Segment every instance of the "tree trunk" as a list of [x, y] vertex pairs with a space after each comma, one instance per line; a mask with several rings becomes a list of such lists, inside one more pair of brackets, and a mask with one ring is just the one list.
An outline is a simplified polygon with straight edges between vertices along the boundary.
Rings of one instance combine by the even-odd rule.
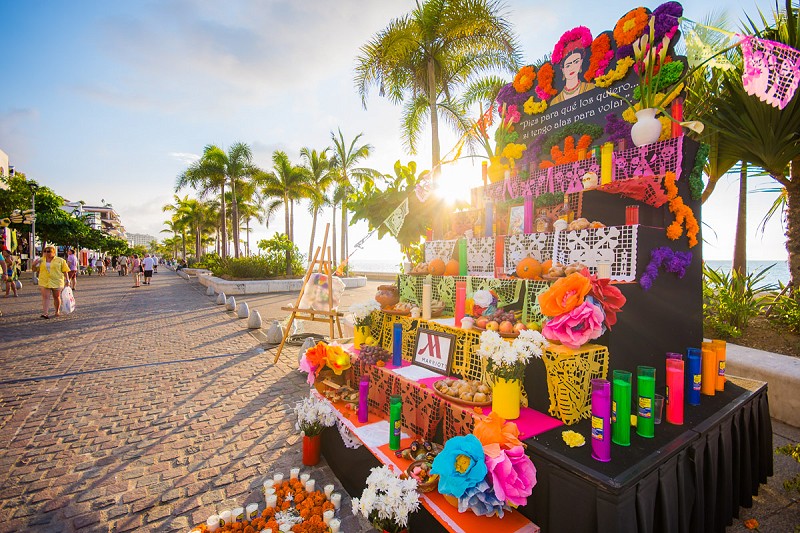
[[195, 237], [196, 255], [196, 259], [200, 260], [201, 254], [201, 235], [200, 224], [198, 223], [195, 229]]
[[[290, 203], [287, 195], [284, 194], [285, 225], [285, 229], [287, 237], [291, 236], [290, 235]], [[285, 252], [286, 266], [286, 272], [287, 276], [292, 276], [291, 257], [291, 252], [288, 248]]]
[[226, 224], [227, 226], [226, 206], [224, 189], [225, 188], [224, 180], [220, 187], [221, 210], [220, 214], [221, 218], [220, 232], [221, 248], [221, 258], [227, 258], [227, 231]]
[[292, 242], [294, 242], [294, 200], [290, 200], [289, 204], [290, 206], [290, 233], [289, 237]]
[[184, 229], [181, 236], [182, 238], [182, 256], [184, 261], [186, 261], [186, 234]]
[[[428, 60], [427, 68], [428, 80], [428, 96], [430, 112], [432, 153], [431, 168], [433, 189], [435, 189], [441, 173], [440, 165], [440, 152], [438, 120], [436, 79], [435, 66], [432, 58]], [[433, 219], [433, 231], [437, 239], [442, 239], [444, 231], [444, 214], [441, 210], [437, 210]]]
[[318, 214], [319, 210], [315, 208], [313, 212], [312, 225], [310, 241], [309, 246], [308, 261], [311, 261], [313, 257], [313, 250], [315, 238], [315, 234]]
[[[340, 256], [342, 262], [346, 260], [348, 256], [348, 253], [346, 240], [346, 236], [348, 232], [347, 217], [347, 198], [349, 191], [349, 187], [345, 187], [343, 193], [341, 215], [341, 229], [340, 227], [341, 239]], [[333, 265], [334, 268], [339, 265]]]
[[747, 255], [746, 250], [747, 239], [746, 236], [747, 226], [746, 222], [747, 210], [747, 163], [742, 160], [740, 173], [738, 206], [732, 270], [739, 271], [740, 275], [746, 275], [747, 271], [746, 259]]
[[791, 180], [784, 180], [787, 193], [787, 215], [786, 246], [789, 256], [790, 281], [794, 290], [794, 296], [798, 295], [797, 287], [800, 282], [800, 160], [794, 160], [791, 164]]
[[[334, 264], [338, 263], [337, 262], [337, 247], [336, 243], [337, 239], [336, 226], [336, 207], [335, 202], [332, 205], [332, 231], [331, 235], [332, 249], [332, 255], [331, 259]], [[322, 254], [326, 252], [326, 250], [322, 250]]]
[[238, 259], [240, 255], [239, 244], [239, 228], [238, 205], [235, 187], [235, 180], [231, 177], [232, 203], [231, 202], [232, 211], [232, 225], [234, 249], [234, 257]]
[[250, 255], [250, 231], [249, 224], [250, 218], [249, 215], [246, 221], [246, 235], [247, 237], [246, 254], [248, 258]]

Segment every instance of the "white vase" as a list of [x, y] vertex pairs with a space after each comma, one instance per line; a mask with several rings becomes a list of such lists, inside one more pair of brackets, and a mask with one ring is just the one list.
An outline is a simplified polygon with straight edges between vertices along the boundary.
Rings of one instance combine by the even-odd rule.
[[634, 143], [637, 147], [656, 142], [660, 137], [662, 129], [661, 122], [655, 116], [658, 110], [654, 108], [645, 108], [635, 113], [637, 121], [633, 126], [631, 130], [631, 137]]

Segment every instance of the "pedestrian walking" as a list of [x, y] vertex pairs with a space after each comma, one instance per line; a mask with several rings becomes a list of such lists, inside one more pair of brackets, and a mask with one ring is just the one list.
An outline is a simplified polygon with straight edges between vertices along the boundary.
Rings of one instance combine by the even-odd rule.
[[78, 259], [75, 253], [74, 249], [69, 249], [66, 261], [69, 268], [68, 278], [69, 280], [69, 285], [73, 291], [76, 290], [77, 277], [78, 271]]
[[5, 296], [7, 299], [12, 291], [14, 296], [17, 297], [17, 290], [15, 281], [16, 279], [16, 263], [14, 258], [8, 249], [2, 249], [2, 255], [5, 265], [2, 269], [6, 275], [5, 280]]
[[125, 255], [121, 255], [119, 259], [120, 269], [120, 275], [123, 276], [127, 276], [128, 272], [128, 259]]
[[111, 259], [111, 266], [113, 270], [118, 271], [118, 256], [114, 255]]
[[[7, 279], [7, 270], [6, 263], [4, 257], [4, 255], [0, 255], [0, 269], [2, 281], [6, 281]], [[2, 311], [0, 311], [0, 316], [2, 316]]]
[[133, 254], [131, 265], [131, 269], [134, 279], [134, 286], [131, 288], [136, 288], [140, 287], [140, 280], [141, 262], [139, 259], [137, 254]]
[[51, 245], [46, 245], [43, 251], [43, 257], [37, 258], [33, 264], [33, 268], [38, 270], [39, 285], [42, 297], [42, 311], [41, 318], [46, 319], [50, 319], [49, 312], [50, 297], [52, 296], [56, 317], [60, 316], [61, 295], [61, 291], [68, 279], [69, 266], [65, 260], [57, 256], [55, 247]]
[[154, 253], [152, 257], [153, 259], [153, 273], [156, 274], [157, 274], [157, 270], [159, 262], [159, 258], [156, 257]]
[[144, 276], [144, 285], [150, 285], [153, 273], [155, 260], [151, 257], [149, 253], [146, 253], [144, 258], [142, 262], [142, 268]]
[[111, 260], [109, 257], [105, 257], [103, 261], [103, 267], [104, 265], [103, 274], [106, 277], [108, 269], [111, 267]]

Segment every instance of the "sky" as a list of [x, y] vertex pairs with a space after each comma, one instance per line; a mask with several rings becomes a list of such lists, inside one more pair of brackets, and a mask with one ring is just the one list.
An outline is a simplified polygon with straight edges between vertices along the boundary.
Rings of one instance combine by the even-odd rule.
[[[400, 109], [371, 90], [364, 108], [353, 81], [355, 60], [360, 47], [392, 20], [412, 10], [415, 1], [307, 0], [300, 2], [281, 0], [179, 0], [111, 2], [97, 0], [20, 2], [0, 0], [0, 18], [4, 23], [4, 51], [0, 58], [4, 81], [0, 86], [0, 146], [16, 169], [72, 201], [84, 200], [87, 204], [112, 203], [128, 231], [165, 238], [162, 207], [173, 200], [176, 177], [211, 143], [226, 147], [240, 141], [251, 145], [257, 165], [270, 169], [272, 152], [283, 149], [298, 164], [301, 146], [319, 150], [330, 145], [331, 132], [340, 127], [348, 141], [361, 132], [375, 153], [364, 165], [391, 174], [394, 162], [416, 160], [419, 169], [430, 168], [430, 130], [425, 130], [417, 155], [407, 154], [400, 139]], [[612, 0], [607, 2], [506, 0], [507, 13], [514, 26], [525, 62], [532, 62], [549, 53], [563, 32], [577, 25], [587, 25], [594, 34], [613, 28], [618, 18], [639, 3]], [[705, 259], [732, 258], [738, 183], [735, 178], [724, 178], [703, 208]], [[786, 259], [783, 230], [777, 216], [761, 237], [755, 229], [776, 194], [763, 192], [748, 195], [748, 258], [753, 259]], [[480, 165], [469, 162], [444, 171], [442, 187], [456, 195], [480, 184]], [[390, 236], [380, 240], [373, 236], [351, 260], [401, 261], [399, 246]], [[775, 5], [772, 0], [731, 0], [725, 3], [733, 28], [746, 14], [769, 13]], [[714, 0], [685, 1], [685, 17], [701, 22], [720, 9]], [[295, 237], [301, 251], [308, 251], [311, 220], [296, 208]], [[253, 242], [284, 230], [282, 213], [253, 232]], [[351, 227], [350, 246], [367, 233], [365, 224]], [[453, 146], [457, 137], [445, 131], [440, 138], [444, 154]], [[774, 181], [766, 178], [752, 180], [749, 190], [774, 187]], [[652, 9], [660, 3], [643, 4]]]

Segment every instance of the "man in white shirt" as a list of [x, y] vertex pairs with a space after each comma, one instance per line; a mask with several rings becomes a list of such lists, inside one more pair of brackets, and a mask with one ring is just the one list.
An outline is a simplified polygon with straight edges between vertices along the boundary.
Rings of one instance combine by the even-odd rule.
[[154, 258], [148, 253], [146, 253], [142, 263], [144, 275], [144, 284], [147, 285], [151, 284], [151, 280], [153, 272]]
[[127, 276], [128, 270], [128, 258], [124, 255], [120, 256], [120, 257], [118, 262], [120, 266], [120, 275], [123, 276]]

